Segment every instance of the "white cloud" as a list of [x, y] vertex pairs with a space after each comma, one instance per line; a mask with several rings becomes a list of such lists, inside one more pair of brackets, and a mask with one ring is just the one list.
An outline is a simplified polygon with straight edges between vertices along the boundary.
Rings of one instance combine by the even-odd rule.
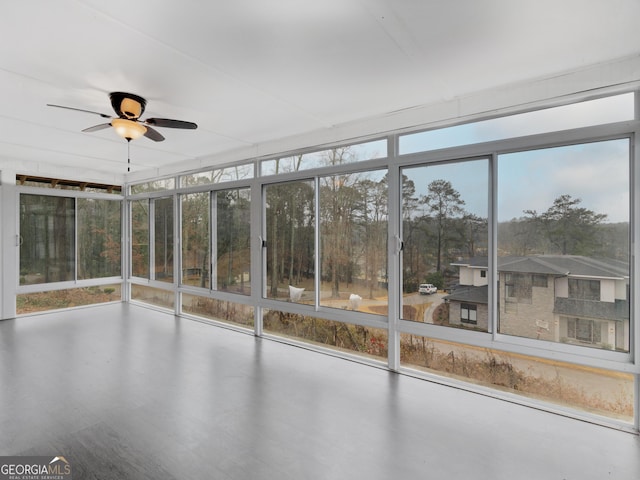
[[499, 220], [506, 220], [523, 215], [523, 209], [545, 211], [558, 196], [565, 194], [582, 199], [581, 206], [607, 215], [610, 222], [629, 221], [629, 163], [628, 142], [624, 140], [610, 141], [517, 153], [502, 156], [499, 161]]

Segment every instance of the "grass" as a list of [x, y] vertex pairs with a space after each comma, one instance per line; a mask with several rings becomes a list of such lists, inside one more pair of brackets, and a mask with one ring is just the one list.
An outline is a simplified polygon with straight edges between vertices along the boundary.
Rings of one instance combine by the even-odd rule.
[[18, 295], [16, 298], [16, 314], [25, 314], [81, 306], [103, 303], [119, 300], [120, 298], [119, 288], [109, 287], [96, 287], [59, 290]]

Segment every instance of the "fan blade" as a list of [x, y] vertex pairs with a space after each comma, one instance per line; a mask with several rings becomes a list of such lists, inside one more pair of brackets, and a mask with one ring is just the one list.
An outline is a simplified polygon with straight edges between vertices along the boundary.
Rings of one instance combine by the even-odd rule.
[[159, 142], [164, 140], [165, 138], [156, 130], [152, 128], [147, 126], [146, 129], [147, 129], [144, 135], [146, 137], [154, 141]]
[[145, 124], [154, 126], [159, 127], [174, 128], [181, 129], [197, 129], [197, 124], [190, 122], [170, 119], [158, 118], [149, 118], [144, 121]]
[[66, 109], [71, 110], [77, 111], [94, 114], [98, 115], [104, 118], [111, 118], [111, 116], [109, 115], [98, 112], [92, 111], [71, 107], [52, 104], [47, 104], [47, 106]]
[[90, 127], [87, 128], [82, 130], [82, 132], [93, 132], [101, 130], [107, 128], [111, 127], [111, 124], [109, 123], [104, 123], [106, 124], [101, 124]]

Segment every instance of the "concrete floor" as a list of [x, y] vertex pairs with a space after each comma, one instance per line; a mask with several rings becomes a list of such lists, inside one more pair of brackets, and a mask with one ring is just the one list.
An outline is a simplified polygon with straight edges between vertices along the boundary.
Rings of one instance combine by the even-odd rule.
[[0, 455], [63, 455], [72, 464], [74, 479], [328, 479], [531, 479], [640, 479], [640, 439], [635, 435], [563, 417], [306, 350], [126, 304], [118, 304], [0, 321]]

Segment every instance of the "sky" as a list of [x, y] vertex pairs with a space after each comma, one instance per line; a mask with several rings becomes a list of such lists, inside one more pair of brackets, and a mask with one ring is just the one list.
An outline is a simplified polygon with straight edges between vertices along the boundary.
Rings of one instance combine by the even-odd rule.
[[567, 194], [582, 200], [579, 206], [607, 216], [606, 222], [629, 222], [629, 140], [622, 139], [503, 155], [498, 158], [498, 221], [504, 221], [523, 216], [523, 210], [535, 210], [539, 213], [546, 211], [560, 195]]
[[[523, 210], [535, 210], [539, 213], [546, 211], [560, 195], [567, 194], [582, 200], [579, 206], [607, 216], [607, 222], [629, 222], [629, 140], [622, 139], [570, 146], [542, 149], [498, 156], [498, 222], [523, 217]], [[634, 105], [632, 93], [617, 96], [491, 120], [403, 136], [400, 141], [400, 153], [404, 154], [468, 144], [632, 119]], [[465, 201], [467, 211], [483, 217], [487, 217], [488, 160], [472, 161], [403, 169], [403, 173], [409, 174], [416, 185], [416, 192], [423, 196], [430, 181], [440, 178], [449, 180]]]
[[[575, 145], [533, 150], [499, 155], [497, 165], [498, 202], [497, 206], [498, 222], [524, 217], [524, 210], [546, 211], [560, 195], [568, 195], [581, 201], [579, 206], [607, 216], [605, 222], [629, 222], [630, 147], [628, 138]], [[452, 147], [630, 120], [634, 118], [634, 94], [629, 93], [435, 130], [402, 135], [399, 142], [399, 155], [423, 152]], [[475, 159], [402, 168], [402, 173], [414, 181], [418, 198], [427, 194], [429, 182], [440, 179], [448, 180], [460, 194], [466, 211], [484, 218], [488, 217], [489, 193], [489, 159]], [[353, 162], [386, 156], [386, 139], [350, 146], [344, 162]], [[304, 154], [299, 165], [300, 170], [327, 165], [328, 150]], [[279, 172], [294, 170], [298, 157], [280, 159]], [[275, 174], [276, 160], [262, 161], [262, 175]]]
[[[462, 207], [467, 211], [483, 218], [488, 218], [488, 182], [489, 174], [488, 159], [476, 160], [406, 168], [402, 169], [402, 174], [414, 182], [415, 190], [415, 195], [418, 199], [428, 194], [428, 185], [435, 180], [448, 180], [466, 204]], [[429, 212], [418, 212], [419, 216]]]
[[[497, 173], [498, 194], [497, 203], [498, 222], [524, 217], [524, 210], [535, 210], [539, 213], [546, 211], [560, 195], [567, 194], [576, 199], [582, 199], [579, 206], [607, 216], [606, 222], [629, 222], [629, 142], [626, 138], [585, 144], [528, 151], [502, 155], [498, 156]], [[428, 193], [428, 186], [431, 181], [439, 179], [448, 180], [464, 201], [464, 210], [484, 218], [488, 217], [489, 163], [487, 159], [474, 160], [405, 168], [401, 172], [414, 182], [418, 198]]]

